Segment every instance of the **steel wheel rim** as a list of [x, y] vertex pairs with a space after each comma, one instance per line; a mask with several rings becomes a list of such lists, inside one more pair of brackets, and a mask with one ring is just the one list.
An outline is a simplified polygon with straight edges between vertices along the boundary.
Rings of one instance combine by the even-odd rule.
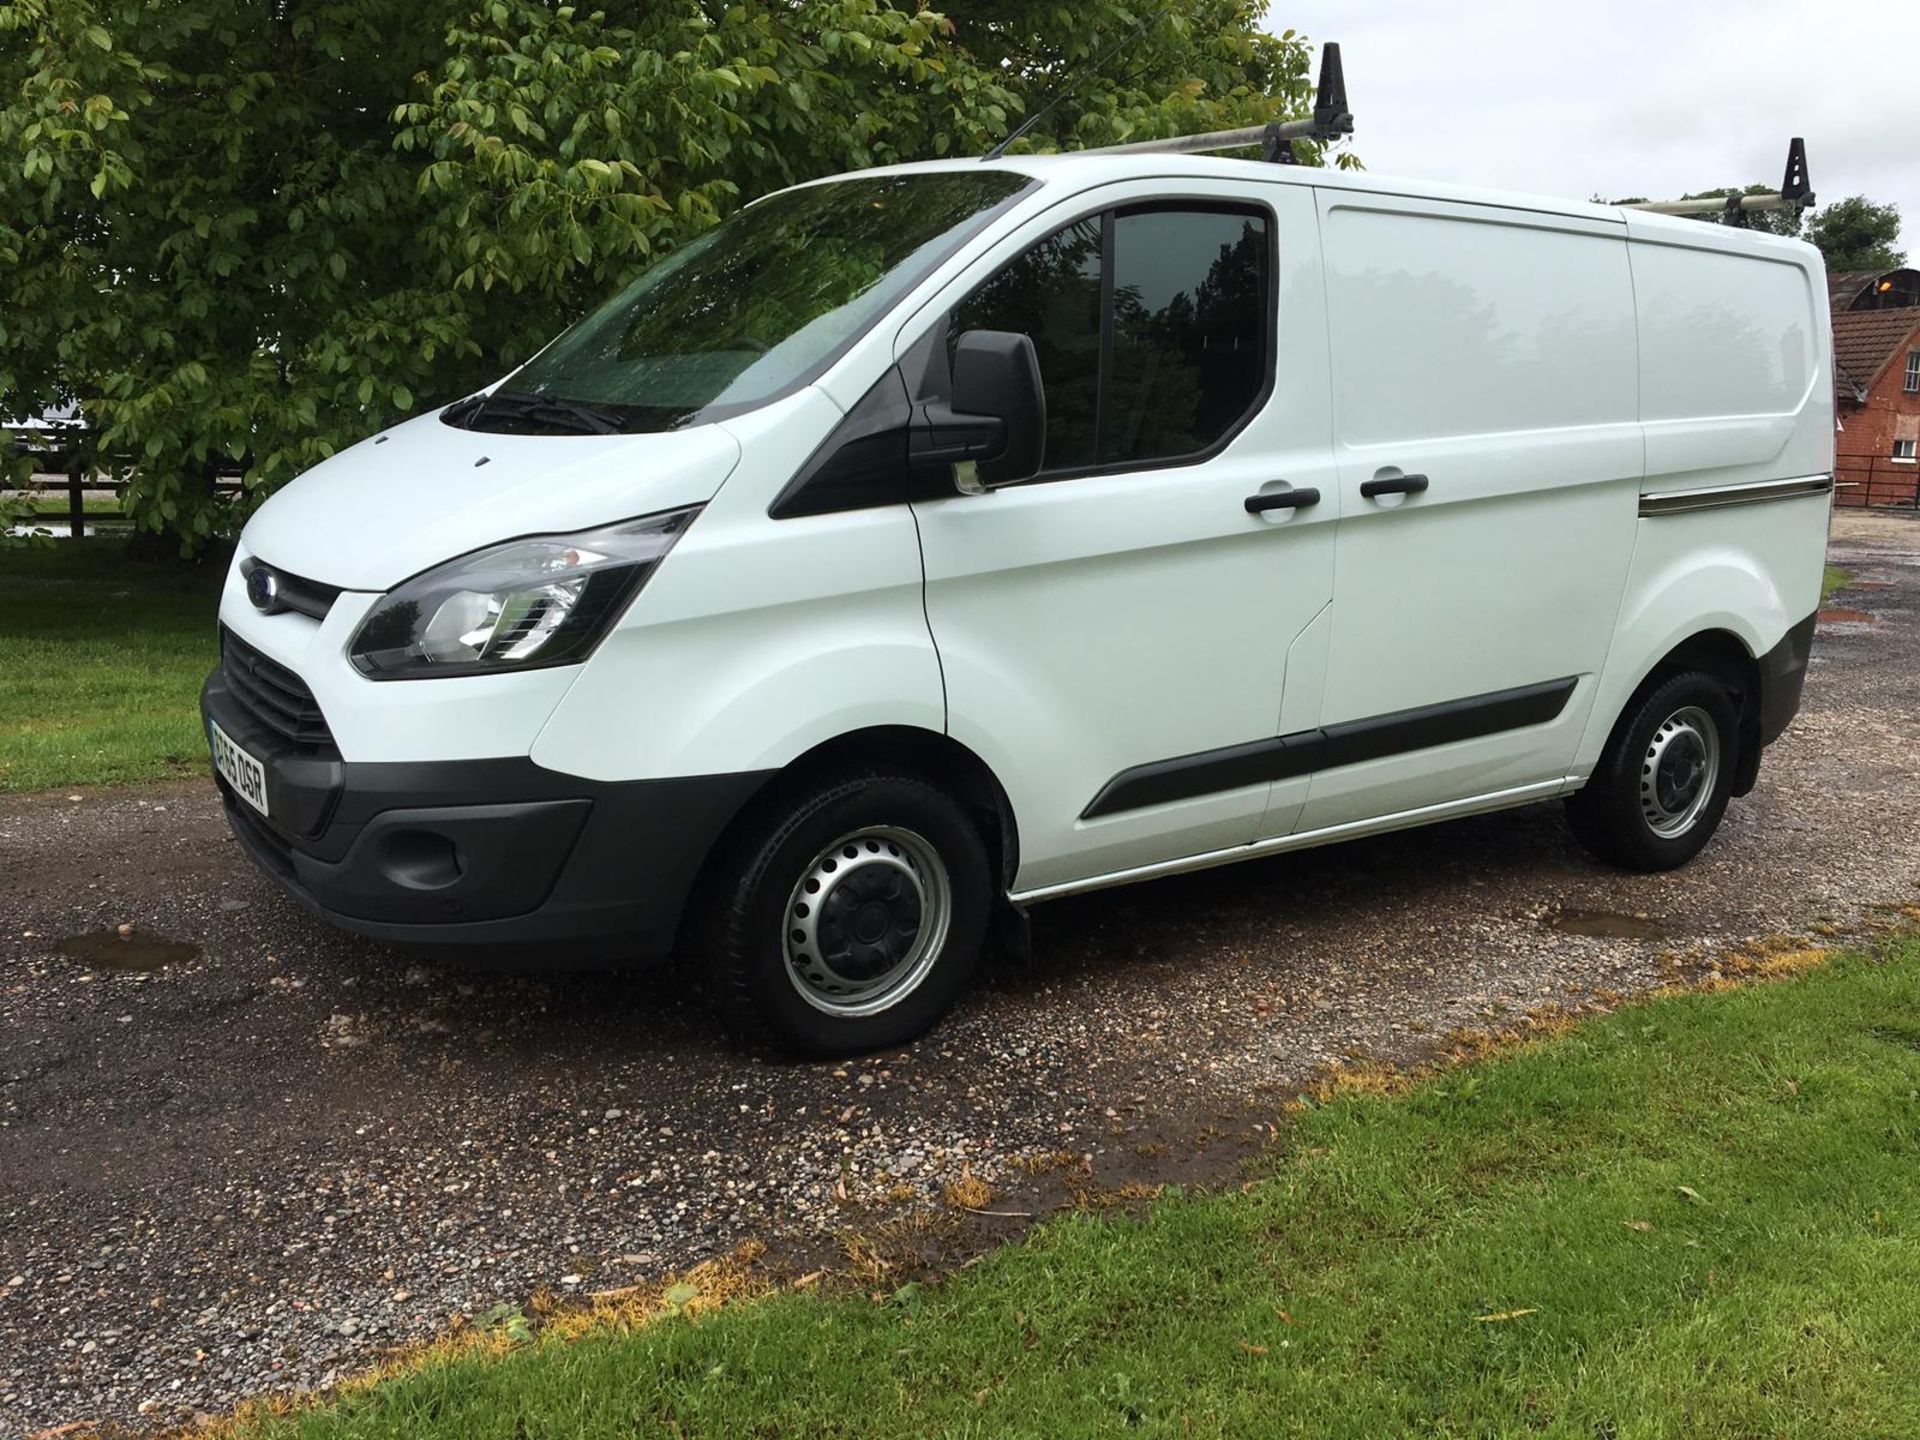
[[1640, 803], [1647, 826], [1660, 839], [1675, 839], [1687, 833], [1697, 822], [1716, 789], [1721, 760], [1719, 729], [1710, 714], [1698, 706], [1685, 706], [1673, 713], [1657, 727], [1643, 755], [1640, 777]]
[[876, 1014], [900, 1002], [922, 983], [941, 955], [951, 925], [952, 889], [948, 869], [933, 844], [912, 831], [890, 826], [871, 826], [847, 834], [821, 850], [804, 870], [791, 892], [784, 917], [783, 952], [787, 976], [798, 994], [813, 1008], [837, 1017], [856, 1018]]

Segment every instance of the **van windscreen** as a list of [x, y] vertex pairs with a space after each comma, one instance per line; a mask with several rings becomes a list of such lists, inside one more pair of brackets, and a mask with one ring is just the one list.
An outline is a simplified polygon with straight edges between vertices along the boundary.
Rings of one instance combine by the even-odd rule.
[[546, 348], [492, 396], [457, 406], [443, 415], [448, 422], [479, 430], [555, 433], [665, 430], [742, 412], [796, 389], [816, 377], [901, 296], [1032, 182], [1015, 171], [986, 169], [856, 177], [780, 192], [748, 207], [671, 254]]

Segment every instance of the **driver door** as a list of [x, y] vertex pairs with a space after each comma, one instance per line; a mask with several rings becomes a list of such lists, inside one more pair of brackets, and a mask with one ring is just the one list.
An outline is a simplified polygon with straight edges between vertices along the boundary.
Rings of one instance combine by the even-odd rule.
[[970, 329], [1025, 332], [1039, 356], [1049, 421], [1041, 474], [1016, 486], [914, 502], [925, 564], [927, 617], [945, 678], [949, 732], [985, 760], [1006, 787], [1019, 830], [1021, 893], [1237, 846], [1289, 823], [1305, 798], [1305, 776], [1276, 780], [1277, 734], [1318, 723], [1319, 673], [1288, 677], [1288, 650], [1331, 601], [1336, 494], [1325, 371], [1326, 333], [1312, 192], [1303, 187], [1127, 182], [1070, 201], [995, 245], [900, 333], [901, 356], [943, 323], [949, 344]]

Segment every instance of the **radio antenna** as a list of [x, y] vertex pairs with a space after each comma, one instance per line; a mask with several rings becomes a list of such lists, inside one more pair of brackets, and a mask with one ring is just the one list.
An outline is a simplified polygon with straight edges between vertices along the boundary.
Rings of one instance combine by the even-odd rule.
[[1009, 135], [989, 149], [982, 157], [983, 162], [1001, 158], [1010, 146], [1021, 138], [1049, 113], [1078, 86], [1079, 80], [1090, 71], [1096, 72], [1127, 44], [1138, 37], [1146, 27], [1147, 22], [1143, 20], [1096, 59], [1086, 71], [1063, 76], [1040, 109], [1033, 112]]

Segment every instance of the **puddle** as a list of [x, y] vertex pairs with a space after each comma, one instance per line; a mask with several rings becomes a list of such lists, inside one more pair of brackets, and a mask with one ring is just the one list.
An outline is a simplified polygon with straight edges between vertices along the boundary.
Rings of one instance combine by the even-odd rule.
[[1548, 927], [1570, 934], [1601, 938], [1647, 940], [1663, 938], [1667, 930], [1662, 922], [1647, 915], [1593, 910], [1560, 910], [1542, 920]]
[[1823, 608], [1818, 613], [1818, 623], [1849, 623], [1868, 624], [1875, 623], [1876, 617], [1866, 612], [1843, 608]]
[[169, 941], [135, 928], [123, 934], [116, 930], [89, 932], [63, 939], [58, 946], [59, 953], [95, 968], [131, 972], [153, 972], [171, 964], [185, 963], [199, 957], [200, 948], [186, 943]]

